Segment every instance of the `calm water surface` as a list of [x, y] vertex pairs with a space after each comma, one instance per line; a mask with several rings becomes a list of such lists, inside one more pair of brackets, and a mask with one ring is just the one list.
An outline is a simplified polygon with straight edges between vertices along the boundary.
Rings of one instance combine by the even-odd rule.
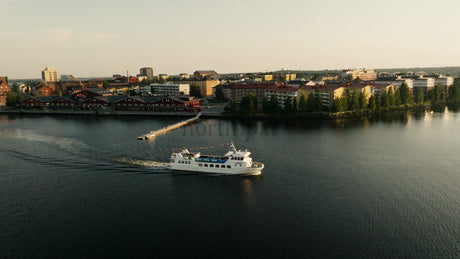
[[[162, 135], [151, 141], [137, 141], [136, 137], [149, 131], [177, 122], [180, 118], [106, 118], [102, 117], [0, 116], [0, 257], [111, 257], [148, 256], [152, 257], [239, 258], [376, 257], [460, 258], [460, 114], [453, 112], [402, 114], [385, 118], [342, 121], [232, 121], [208, 119]], [[232, 142], [238, 147], [252, 151], [254, 160], [266, 163], [262, 176], [218, 176], [171, 173], [166, 164], [173, 148], [183, 147], [196, 148]], [[222, 153], [227, 149], [219, 147], [201, 152]]]

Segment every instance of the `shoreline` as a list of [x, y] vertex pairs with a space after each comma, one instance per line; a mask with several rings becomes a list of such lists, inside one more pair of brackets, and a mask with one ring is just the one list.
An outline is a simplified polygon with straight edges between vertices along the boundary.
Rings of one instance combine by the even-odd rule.
[[[311, 112], [287, 114], [280, 113], [272, 114], [257, 113], [249, 116], [236, 113], [223, 113], [201, 111], [201, 117], [206, 118], [239, 119], [260, 119], [264, 120], [269, 119], [285, 119], [289, 120], [310, 119], [319, 119], [330, 120], [349, 119], [367, 117], [369, 118], [378, 115], [395, 113], [405, 111], [410, 111], [414, 112], [421, 111], [425, 111], [430, 108], [437, 109], [441, 108], [442, 109], [449, 105], [457, 105], [460, 103], [447, 101], [433, 105], [426, 103], [407, 106], [393, 107], [376, 111], [367, 110], [361, 111], [347, 111], [338, 113], [326, 112]], [[114, 117], [121, 116], [144, 116], [161, 117], [189, 117], [196, 116], [196, 113], [185, 112], [145, 111], [118, 111], [102, 110], [80, 111], [38, 110], [0, 109], [0, 114], [23, 115], [63, 115], [68, 116], [72, 115], [87, 116], [110, 116]]]

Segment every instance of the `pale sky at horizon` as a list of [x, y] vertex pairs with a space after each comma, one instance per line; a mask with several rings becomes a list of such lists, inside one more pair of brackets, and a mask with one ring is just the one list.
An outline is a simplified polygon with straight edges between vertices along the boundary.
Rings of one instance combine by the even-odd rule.
[[178, 0], [132, 0], [128, 1], [110, 0], [81, 0], [77, 1], [55, 0], [0, 0], [0, 75], [13, 79], [22, 78], [40, 78], [40, 72], [47, 66], [57, 67], [59, 74], [71, 74], [77, 77], [108, 76], [118, 73], [136, 75], [141, 67], [152, 66], [155, 74], [163, 73], [167, 74], [192, 73], [196, 70], [211, 69], [221, 73], [244, 72], [262, 72], [286, 69], [320, 70], [364, 67], [373, 68], [450, 66], [460, 66], [460, 30], [457, 13], [460, 8], [460, 1], [450, 0], [430, 1], [426, 0], [390, 0], [384, 1], [340, 0], [286, 0], [282, 1], [268, 0], [196, 0], [192, 1]]

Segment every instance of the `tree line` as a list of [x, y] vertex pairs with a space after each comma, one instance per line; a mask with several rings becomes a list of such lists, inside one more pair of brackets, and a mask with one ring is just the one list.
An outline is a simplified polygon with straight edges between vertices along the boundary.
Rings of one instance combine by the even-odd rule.
[[[369, 99], [365, 96], [364, 92], [358, 91], [353, 91], [349, 88], [346, 88], [343, 94], [340, 98], [335, 98], [332, 105], [331, 112], [335, 112], [356, 111], [361, 112], [366, 110], [373, 111], [378, 111], [405, 106], [417, 105], [427, 103], [434, 105], [448, 101], [455, 102], [460, 101], [460, 80], [456, 80], [452, 86], [451, 85], [447, 91], [446, 87], [439, 84], [426, 92], [422, 87], [415, 87], [412, 92], [406, 83], [403, 83], [395, 92], [392, 86], [387, 91], [374, 93]], [[298, 99], [287, 97], [282, 106], [279, 102], [278, 97], [275, 93], [269, 97], [265, 97], [262, 102], [262, 108], [258, 110], [258, 101], [256, 96], [252, 94], [243, 97], [240, 103], [235, 100], [224, 108], [226, 112], [237, 113], [244, 116], [251, 116], [259, 112], [266, 114], [287, 114], [324, 111], [325, 107], [323, 106], [322, 95], [323, 94], [321, 90], [310, 91], [307, 98], [303, 93]]]

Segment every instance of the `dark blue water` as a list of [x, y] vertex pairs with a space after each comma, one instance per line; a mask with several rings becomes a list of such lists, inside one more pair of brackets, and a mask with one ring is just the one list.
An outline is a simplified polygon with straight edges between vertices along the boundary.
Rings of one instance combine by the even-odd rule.
[[[460, 252], [460, 114], [453, 112], [406, 114], [382, 118], [330, 122], [309, 120], [292, 122], [204, 120], [160, 136], [153, 141], [137, 141], [136, 137], [152, 130], [177, 122], [180, 118], [120, 117], [100, 117], [0, 116], [0, 257], [121, 257], [136, 256], [163, 257], [230, 258], [413, 257], [459, 258]], [[168, 161], [172, 147], [202, 147], [231, 142], [238, 147], [252, 151], [254, 160], [266, 163], [262, 176], [218, 176], [171, 173], [164, 163]], [[201, 152], [222, 153], [227, 149], [220, 147]]]

